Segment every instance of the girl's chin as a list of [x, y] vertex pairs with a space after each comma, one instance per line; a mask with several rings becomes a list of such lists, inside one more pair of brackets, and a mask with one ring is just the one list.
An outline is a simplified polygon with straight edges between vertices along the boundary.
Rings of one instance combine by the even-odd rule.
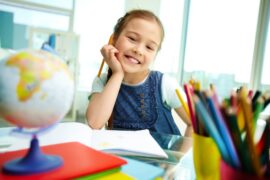
[[134, 73], [138, 72], [139, 68], [138, 70], [138, 67], [133, 67], [135, 66], [130, 67], [132, 66], [123, 65], [122, 67], [123, 67], [124, 72], [129, 73]]

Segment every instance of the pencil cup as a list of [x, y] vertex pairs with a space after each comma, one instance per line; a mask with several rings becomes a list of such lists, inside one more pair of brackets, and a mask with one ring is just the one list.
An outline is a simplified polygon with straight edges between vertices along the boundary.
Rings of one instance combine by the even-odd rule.
[[220, 175], [219, 168], [220, 170], [219, 164], [220, 166], [220, 154], [216, 145], [212, 138], [199, 135], [195, 133], [193, 133], [193, 152], [194, 166], [197, 180], [219, 180]]
[[258, 177], [252, 174], [238, 170], [232, 167], [225, 162], [226, 161], [221, 160], [220, 165], [220, 179], [223, 180], [229, 180], [227, 179], [234, 180], [265, 180], [270, 178], [270, 177]]

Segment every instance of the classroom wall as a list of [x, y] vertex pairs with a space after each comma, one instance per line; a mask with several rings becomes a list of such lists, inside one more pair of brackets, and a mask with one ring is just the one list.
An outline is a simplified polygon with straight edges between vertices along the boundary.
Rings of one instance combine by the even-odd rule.
[[160, 6], [160, 0], [151, 1], [147, 0], [126, 0], [125, 7], [125, 9], [126, 11], [134, 9], [146, 9], [151, 11], [158, 15], [159, 14]]
[[13, 13], [6, 12], [2, 11], [0, 11], [0, 37], [1, 47], [4, 48], [12, 49], [13, 45]]
[[13, 32], [13, 48], [14, 50], [25, 49], [25, 47], [28, 47], [29, 41], [28, 43], [27, 32], [27, 27], [26, 25], [18, 24], [13, 24], [14, 29]]
[[10, 12], [0, 11], [0, 36], [1, 48], [12, 49], [16, 50], [21, 49], [28, 47], [27, 31], [27, 27], [26, 25], [18, 24], [14, 23], [14, 14]]

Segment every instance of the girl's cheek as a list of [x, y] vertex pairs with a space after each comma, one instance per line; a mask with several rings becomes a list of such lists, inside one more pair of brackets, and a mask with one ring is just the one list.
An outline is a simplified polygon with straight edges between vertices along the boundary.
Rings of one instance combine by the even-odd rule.
[[115, 52], [115, 56], [119, 61], [120, 59], [119, 58], [121, 57], [119, 52], [117, 52], [116, 54]]

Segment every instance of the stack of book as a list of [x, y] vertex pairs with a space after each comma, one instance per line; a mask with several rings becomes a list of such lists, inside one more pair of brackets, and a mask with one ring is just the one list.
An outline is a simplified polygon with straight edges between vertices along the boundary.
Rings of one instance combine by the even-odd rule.
[[[152, 179], [164, 175], [164, 169], [142, 162], [133, 159], [120, 157], [116, 155], [127, 155], [160, 158], [168, 158], [167, 154], [163, 151], [156, 141], [153, 139], [148, 130], [136, 131], [123, 131], [101, 130], [92, 130], [86, 125], [74, 122], [72, 123], [59, 123], [54, 128], [38, 137], [39, 141], [41, 145], [40, 149], [45, 154], [60, 156], [63, 160], [63, 165], [50, 171], [38, 173], [19, 175], [7, 173], [1, 170], [0, 179], [72, 179], [76, 178], [83, 179], [120, 179]], [[0, 139], [0, 148], [5, 147], [5, 152], [0, 153], [0, 168], [2, 169], [5, 163], [15, 159], [25, 157], [28, 151], [29, 143], [29, 138], [21, 138], [6, 134], [13, 128], [0, 128], [0, 133], [5, 141], [1, 142]], [[141, 141], [142, 136], [145, 141]], [[6, 145], [2, 143], [11, 143]]]

